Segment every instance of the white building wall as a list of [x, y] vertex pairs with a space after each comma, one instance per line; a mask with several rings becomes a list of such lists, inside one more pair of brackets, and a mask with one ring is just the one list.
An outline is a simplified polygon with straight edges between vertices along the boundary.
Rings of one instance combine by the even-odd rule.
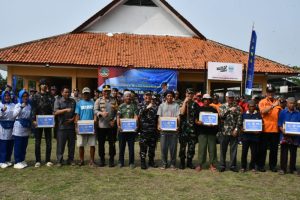
[[190, 37], [196, 35], [182, 23], [178, 21], [169, 13], [161, 7], [135, 6], [120, 5], [97, 21], [85, 30], [86, 32], [107, 33], [126, 33], [130, 34], [153, 35], [160, 35], [181, 36]]

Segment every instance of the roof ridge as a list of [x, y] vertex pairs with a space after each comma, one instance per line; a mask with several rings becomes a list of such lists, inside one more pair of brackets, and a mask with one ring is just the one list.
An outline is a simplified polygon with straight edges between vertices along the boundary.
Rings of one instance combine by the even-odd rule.
[[46, 40], [51, 39], [65, 35], [71, 34], [69, 33], [62, 33], [64, 34], [60, 34], [56, 35], [43, 38], [33, 40], [26, 42], [21, 43], [12, 45], [2, 48], [0, 48], [0, 52], [8, 49], [16, 47], [20, 47], [33, 43], [42, 41]]
[[[227, 45], [210, 39], [207, 39], [207, 41], [212, 42], [217, 44], [231, 49], [240, 51], [246, 54], [249, 54], [249, 52], [238, 48]], [[286, 65], [270, 59], [259, 55], [255, 54], [256, 59], [258, 56], [258, 58], [266, 60], [280, 65], [291, 68], [290, 66]]]

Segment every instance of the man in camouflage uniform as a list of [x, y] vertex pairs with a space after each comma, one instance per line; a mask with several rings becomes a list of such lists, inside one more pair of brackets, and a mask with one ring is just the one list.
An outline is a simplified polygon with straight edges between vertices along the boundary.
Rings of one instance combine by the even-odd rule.
[[220, 107], [220, 112], [219, 114], [222, 121], [220, 128], [221, 130], [219, 138], [220, 140], [220, 172], [224, 172], [226, 169], [226, 155], [229, 143], [230, 145], [230, 170], [234, 172], [238, 172], [236, 164], [237, 151], [238, 143], [238, 135], [241, 130], [240, 131], [242, 124], [242, 109], [234, 100], [234, 92], [230, 91], [226, 93], [226, 103], [222, 104]]
[[[193, 101], [194, 95], [195, 94], [193, 88], [187, 88], [186, 91], [186, 97], [182, 104], [180, 108], [181, 122], [181, 130], [179, 134], [179, 139], [180, 147], [179, 154], [180, 160], [180, 164], [179, 168], [184, 170], [185, 166], [185, 162], [186, 156], [187, 158], [187, 167], [193, 169], [195, 168], [192, 162], [195, 152], [195, 146], [197, 142], [197, 135], [194, 127], [195, 115], [196, 108], [198, 105]], [[186, 148], [188, 146], [187, 151], [187, 157], [186, 155]]]
[[121, 123], [121, 119], [133, 119], [137, 120], [138, 118], [138, 109], [136, 104], [132, 102], [131, 93], [130, 91], [126, 91], [125, 93], [124, 91], [124, 103], [119, 106], [117, 114], [117, 121], [119, 132], [118, 136], [119, 140], [119, 166], [120, 168], [124, 166], [124, 157], [126, 145], [126, 143], [128, 143], [129, 155], [129, 164], [131, 169], [135, 169], [134, 150], [134, 146], [136, 135], [136, 133], [137, 129], [131, 132], [125, 132], [122, 130]]
[[149, 162], [148, 163], [149, 167], [153, 167], [155, 168], [158, 166], [154, 164], [155, 150], [158, 137], [157, 126], [157, 107], [155, 104], [151, 103], [152, 99], [152, 95], [151, 91], [148, 91], [144, 93], [144, 102], [139, 105], [139, 111], [140, 139], [139, 143], [140, 147], [141, 169], [147, 169], [146, 163], [146, 159], [147, 151], [148, 151]]
[[111, 89], [110, 85], [104, 85], [103, 88], [103, 96], [97, 99], [94, 105], [94, 112], [97, 118], [98, 124], [97, 132], [98, 146], [98, 153], [100, 158], [100, 162], [99, 166], [101, 167], [105, 166], [105, 141], [107, 140], [109, 143], [109, 167], [114, 167], [114, 157], [116, 154], [116, 149], [115, 145], [117, 132], [114, 129], [116, 121], [116, 115], [118, 107], [116, 100], [110, 96]]

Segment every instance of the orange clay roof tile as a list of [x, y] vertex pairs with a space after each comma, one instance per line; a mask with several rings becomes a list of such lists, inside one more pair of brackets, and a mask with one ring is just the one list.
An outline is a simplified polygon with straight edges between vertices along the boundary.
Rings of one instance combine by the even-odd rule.
[[[196, 38], [161, 36], [122, 34], [116, 34], [110, 37], [103, 33], [70, 33], [57, 36], [0, 49], [0, 63], [38, 64], [42, 64], [46, 63], [60, 65], [87, 66], [93, 67], [104, 66], [134, 67], [153, 68], [188, 69], [193, 70], [205, 70], [205, 62], [230, 62], [247, 64], [248, 57], [248, 53], [216, 42], [209, 40], [204, 40]], [[255, 72], [270, 73], [293, 74], [297, 73], [293, 69], [279, 63], [257, 56], [255, 64]]]

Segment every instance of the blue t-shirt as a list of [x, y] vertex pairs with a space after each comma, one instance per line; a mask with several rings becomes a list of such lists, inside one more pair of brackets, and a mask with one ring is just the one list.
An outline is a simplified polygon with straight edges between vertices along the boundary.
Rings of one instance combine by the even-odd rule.
[[84, 100], [80, 100], [80, 101], [76, 103], [76, 106], [75, 113], [79, 115], [79, 119], [82, 120], [93, 120], [94, 118], [94, 101], [90, 100], [88, 101]]

